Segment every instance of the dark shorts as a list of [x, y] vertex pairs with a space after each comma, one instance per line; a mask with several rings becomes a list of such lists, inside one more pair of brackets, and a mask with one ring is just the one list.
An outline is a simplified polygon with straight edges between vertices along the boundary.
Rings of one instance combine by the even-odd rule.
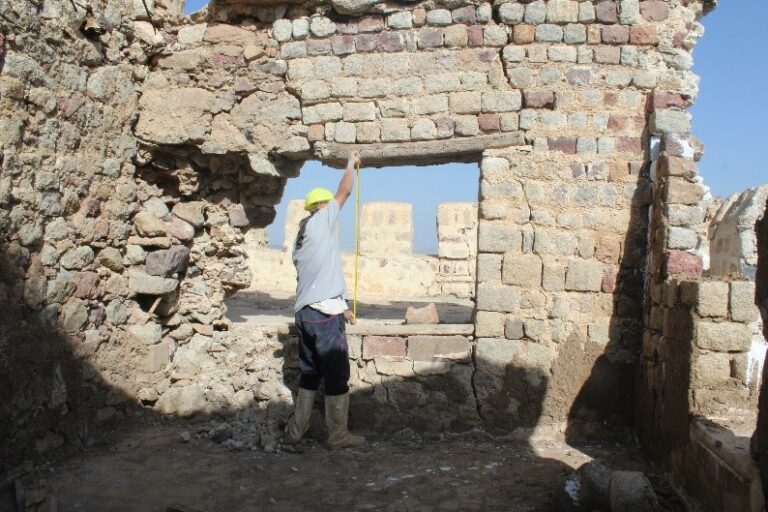
[[301, 375], [300, 387], [309, 390], [318, 390], [321, 379], [325, 379], [325, 394], [329, 396], [341, 395], [347, 392], [350, 373], [349, 357], [344, 315], [328, 315], [306, 306], [295, 314], [295, 322], [299, 336], [299, 359]]

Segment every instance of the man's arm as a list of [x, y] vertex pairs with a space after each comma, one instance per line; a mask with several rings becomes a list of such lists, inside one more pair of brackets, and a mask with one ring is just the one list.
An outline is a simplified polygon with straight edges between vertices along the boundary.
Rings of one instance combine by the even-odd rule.
[[360, 164], [361, 160], [360, 153], [354, 150], [349, 157], [347, 165], [337, 191], [335, 195], [335, 199], [341, 209], [352, 192], [354, 185], [354, 175], [353, 173], [355, 166]]

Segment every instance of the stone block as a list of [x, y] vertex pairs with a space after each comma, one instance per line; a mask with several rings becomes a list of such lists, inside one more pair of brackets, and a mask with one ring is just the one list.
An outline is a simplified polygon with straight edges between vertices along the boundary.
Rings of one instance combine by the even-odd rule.
[[686, 111], [667, 109], [665, 110], [657, 110], [651, 114], [649, 128], [652, 133], [657, 134], [671, 133], [682, 134], [686, 134], [690, 132], [691, 122], [691, 115]]
[[490, 283], [479, 283], [477, 291], [477, 306], [479, 310], [487, 311], [506, 312], [512, 312], [517, 309], [519, 302], [519, 295], [517, 287]]
[[451, 93], [448, 97], [449, 108], [452, 113], [461, 114], [476, 114], [480, 112], [482, 103], [481, 100], [482, 97], [480, 92], [474, 91], [468, 91], [464, 92], [459, 92]]
[[357, 141], [361, 143], [372, 143], [379, 142], [381, 139], [380, 125], [375, 122], [366, 122], [364, 123], [357, 123], [356, 127]]
[[522, 344], [518, 341], [509, 340], [501, 338], [480, 338], [477, 340], [476, 353], [476, 357], [478, 370], [501, 378], [505, 376], [507, 366], [512, 365], [521, 354]]
[[398, 142], [410, 140], [410, 129], [406, 119], [381, 119], [381, 138], [382, 142]]
[[498, 114], [492, 113], [481, 113], [478, 117], [478, 124], [481, 131], [486, 132], [495, 132], [500, 130], [500, 118]]
[[409, 114], [409, 109], [407, 101], [401, 98], [390, 100], [384, 100], [378, 101], [378, 106], [382, 116], [385, 117], [403, 117]]
[[511, 252], [504, 254], [502, 274], [502, 283], [509, 285], [514, 285], [532, 288], [540, 288], [541, 284], [543, 263], [540, 256], [532, 254], [525, 254]]
[[529, 44], [533, 43], [535, 39], [536, 29], [534, 25], [518, 24], [513, 27], [512, 41], [516, 44], [521, 45]]
[[450, 25], [453, 22], [451, 12], [446, 9], [433, 9], [426, 12], [426, 22], [431, 25], [444, 26]]
[[542, 289], [549, 291], [561, 291], [565, 290], [566, 270], [566, 265], [560, 261], [545, 260], [543, 265], [542, 282]]
[[620, 0], [619, 7], [619, 23], [627, 25], [636, 25], [642, 22], [642, 18], [640, 14], [639, 0]]
[[738, 322], [751, 323], [759, 319], [759, 311], [756, 305], [756, 291], [754, 282], [746, 281], [733, 281], [730, 285], [730, 295], [729, 299], [731, 316], [732, 320]]
[[[564, 29], [564, 34], [563, 39], [565, 43], [570, 44], [581, 44], [586, 43], [587, 38], [587, 34], [585, 26], [581, 24], [568, 24]], [[576, 50], [574, 47], [574, 53]]]
[[377, 373], [387, 376], [410, 377], [414, 376], [414, 362], [410, 360], [403, 360], [393, 359], [386, 357], [373, 359]]
[[696, 323], [695, 332], [696, 345], [700, 348], [706, 350], [711, 350], [719, 352], [746, 352], [750, 350], [753, 335], [750, 326], [741, 323], [729, 322], [714, 322], [702, 320]]
[[501, 270], [503, 255], [499, 254], [486, 253], [482, 253], [477, 256], [477, 282], [499, 282], [501, 279]]
[[444, 34], [444, 43], [446, 47], [465, 47], [468, 43], [468, 31], [466, 25], [453, 25], [446, 28]]
[[478, 337], [502, 337], [504, 334], [504, 326], [505, 316], [503, 313], [486, 311], [478, 311], [475, 320], [475, 335]]
[[480, 222], [479, 227], [478, 251], [489, 253], [502, 253], [511, 250], [520, 251], [522, 247], [522, 233], [518, 227], [506, 223], [488, 222]]
[[498, 9], [499, 20], [503, 23], [510, 25], [514, 25], [523, 21], [525, 6], [519, 3], [513, 2], [509, 2], [507, 3], [503, 3]]
[[652, 25], [648, 25], [642, 26], [631, 27], [630, 31], [629, 40], [630, 44], [637, 45], [655, 45], [659, 43], [659, 38], [656, 27]]
[[471, 344], [467, 338], [462, 336], [409, 336], [408, 341], [407, 356], [415, 361], [437, 362], [446, 361], [467, 362], [471, 359], [472, 348]]
[[699, 240], [698, 234], [692, 229], [681, 227], [673, 227], [675, 226], [669, 228], [668, 235], [667, 247], [671, 249], [693, 250], [698, 246]]
[[601, 64], [619, 64], [621, 60], [621, 49], [617, 46], [599, 46], [594, 49], [594, 62]]
[[401, 11], [395, 12], [387, 16], [387, 27], [394, 29], [408, 29], [413, 27], [412, 19], [412, 15], [410, 11]]
[[437, 113], [446, 112], [448, 109], [448, 97], [443, 94], [438, 94], [434, 95], [429, 95], [412, 100], [412, 110], [414, 114], [421, 115], [427, 115]]
[[604, 268], [603, 264], [597, 261], [585, 260], [574, 260], [569, 263], [566, 276], [565, 289], [569, 291], [590, 291], [597, 292], [601, 290], [602, 282], [604, 274]]
[[400, 32], [392, 31], [383, 31], [377, 37], [377, 47], [379, 51], [386, 52], [397, 52], [404, 49], [404, 44], [402, 36]]
[[702, 258], [698, 255], [679, 250], [671, 250], [666, 256], [666, 276], [679, 275], [684, 275], [692, 277], [700, 277], [703, 273], [703, 263]]
[[343, 112], [343, 121], [374, 121], [376, 118], [376, 108], [373, 102], [356, 103], [350, 102], [344, 103]]
[[356, 128], [355, 124], [346, 122], [340, 122], [335, 124], [334, 137], [334, 141], [341, 143], [352, 143], [356, 142]]
[[728, 383], [731, 377], [731, 358], [730, 354], [724, 353], [700, 353], [694, 360], [692, 371], [692, 378], [691, 387], [694, 389], [712, 387]]
[[302, 108], [302, 116], [305, 124], [311, 124], [322, 123], [341, 120], [343, 116], [343, 108], [341, 104], [337, 102], [305, 106]]
[[698, 205], [704, 196], [704, 189], [698, 183], [692, 182], [682, 178], [670, 177], [667, 181], [667, 202], [672, 204], [693, 205]]
[[473, 47], [478, 47], [483, 46], [483, 27], [479, 25], [476, 25], [467, 27], [468, 41], [468, 46]]
[[324, 16], [313, 16], [310, 20], [310, 32], [314, 35], [322, 38], [330, 36], [336, 32], [336, 24], [328, 18]]
[[418, 36], [417, 40], [419, 48], [438, 48], [443, 45], [444, 37], [444, 28], [424, 27], [418, 31]]
[[404, 358], [406, 355], [406, 339], [403, 337], [365, 336], [362, 342], [362, 358], [368, 360], [381, 357]]
[[618, 22], [618, 11], [616, 3], [611, 0], [601, 2], [595, 5], [595, 12], [597, 21], [606, 24], [613, 24]]
[[483, 45], [490, 47], [502, 47], [506, 45], [508, 41], [508, 34], [506, 29], [504, 26], [490, 25], [483, 28]]
[[546, 21], [549, 23], [573, 23], [578, 21], [579, 6], [579, 2], [572, 0], [550, 0], [547, 4], [547, 10]]
[[647, 21], [656, 22], [665, 21], [669, 16], [670, 9], [668, 1], [662, 0], [649, 0], [640, 2], [640, 10], [642, 15]]
[[546, 3], [541, 0], [537, 0], [528, 4], [525, 8], [524, 21], [530, 24], [540, 24], [546, 21], [547, 12]]
[[[729, 293], [730, 289], [728, 282], [710, 281], [703, 281], [705, 282], [691, 283], [689, 287], [681, 287], [683, 291], [683, 300], [696, 306], [697, 312], [700, 316], [726, 318], [728, 315]], [[689, 298], [688, 295], [694, 295]]]
[[580, 2], [579, 5], [578, 21], [581, 23], [590, 23], [596, 21], [596, 14], [594, 4], [591, 2]]
[[504, 336], [508, 339], [517, 340], [521, 339], [525, 337], [524, 324], [522, 320], [515, 318], [507, 318], [504, 324]]
[[552, 109], [555, 105], [555, 97], [554, 92], [550, 91], [529, 90], [524, 92], [524, 104], [526, 108], [545, 108]]
[[552, 137], [547, 139], [547, 143], [549, 151], [558, 151], [563, 153], [572, 155], [577, 153], [577, 138], [573, 137]]
[[626, 44], [629, 40], [629, 28], [621, 25], [609, 25], [602, 27], [602, 41], [607, 44]]
[[477, 21], [476, 12], [476, 8], [473, 4], [468, 6], [455, 9], [451, 11], [453, 22], [468, 25], [474, 25]]
[[557, 25], [547, 24], [537, 25], [535, 36], [536, 41], [548, 43], [557, 42], [561, 42], [563, 38], [563, 28]]
[[483, 112], [503, 112], [520, 111], [522, 104], [522, 99], [520, 91], [495, 91], [491, 92], [485, 92], [482, 94], [481, 107]]
[[345, 55], [355, 53], [356, 47], [356, 43], [355, 36], [349, 35], [336, 35], [331, 39], [333, 53], [337, 55]]

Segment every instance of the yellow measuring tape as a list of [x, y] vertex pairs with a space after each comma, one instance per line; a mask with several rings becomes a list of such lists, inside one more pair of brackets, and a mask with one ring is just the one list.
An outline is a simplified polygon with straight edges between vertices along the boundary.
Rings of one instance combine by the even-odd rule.
[[356, 172], [355, 193], [356, 197], [355, 202], [355, 247], [354, 270], [354, 285], [353, 308], [353, 318], [356, 323], [357, 319], [357, 297], [359, 277], [359, 273], [358, 264], [360, 248], [360, 195], [360, 163], [358, 160], [356, 168]]

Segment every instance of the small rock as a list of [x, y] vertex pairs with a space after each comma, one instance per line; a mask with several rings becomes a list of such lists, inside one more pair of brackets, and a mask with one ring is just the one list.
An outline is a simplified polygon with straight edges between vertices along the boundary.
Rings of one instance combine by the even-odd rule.
[[64, 253], [60, 260], [60, 264], [66, 269], [70, 270], [75, 269], [81, 269], [92, 262], [94, 258], [94, 251], [88, 246], [83, 246], [81, 247], [73, 248]]
[[191, 434], [187, 431], [184, 431], [180, 433], [180, 442], [185, 443], [186, 443], [190, 442], [191, 438]]
[[128, 330], [134, 337], [148, 345], [153, 345], [160, 342], [162, 338], [162, 326], [152, 322], [145, 324], [138, 324], [129, 326]]
[[96, 260], [103, 266], [115, 272], [122, 272], [124, 268], [123, 259], [118, 249], [109, 247], [101, 250]]
[[134, 271], [129, 273], [129, 289], [135, 293], [149, 295], [164, 295], [173, 292], [176, 288], [179, 282], [175, 279], [169, 279], [156, 276], [152, 276], [142, 272]]
[[152, 276], [170, 277], [174, 274], [180, 273], [186, 270], [188, 264], [190, 252], [188, 248], [183, 246], [175, 246], [170, 249], [151, 252], [146, 258], [145, 268], [145, 272]]
[[189, 241], [194, 237], [195, 229], [191, 224], [174, 215], [167, 215], [163, 220], [163, 224], [168, 235], [169, 235], [181, 241]]
[[172, 210], [172, 213], [179, 218], [187, 222], [196, 228], [202, 227], [205, 223], [204, 210], [204, 203], [199, 201], [193, 202], [182, 202], [175, 205]]
[[430, 304], [422, 308], [407, 307], [406, 316], [405, 315], [406, 324], [439, 324], [439, 318], [437, 309], [434, 303], [430, 303]]
[[138, 233], [142, 236], [147, 237], [161, 237], [167, 234], [163, 223], [159, 218], [148, 212], [139, 212], [134, 219], [134, 224]]
[[168, 215], [170, 212], [164, 201], [156, 197], [152, 197], [144, 203], [144, 207], [148, 212], [153, 214], [157, 218], [161, 219]]
[[123, 259], [123, 265], [129, 266], [134, 265], [142, 264], [145, 260], [147, 252], [139, 245], [127, 245], [126, 249], [126, 253]]

